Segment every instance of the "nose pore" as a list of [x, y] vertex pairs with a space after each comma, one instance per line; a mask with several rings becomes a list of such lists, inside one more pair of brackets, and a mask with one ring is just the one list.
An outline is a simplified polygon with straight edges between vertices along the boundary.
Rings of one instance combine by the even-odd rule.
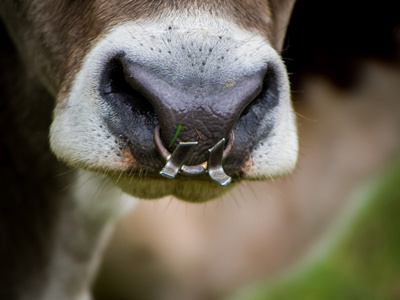
[[[235, 123], [245, 108], [261, 91], [264, 76], [266, 71], [262, 70], [250, 76], [246, 76], [235, 82], [228, 82], [225, 86], [218, 88], [212, 85], [212, 78], [210, 78], [210, 86], [203, 82], [196, 89], [196, 84], [192, 84], [189, 89], [175, 84], [167, 78], [163, 78], [153, 70], [129, 61], [123, 61], [125, 77], [128, 83], [146, 97], [155, 110], [160, 126], [161, 136], [166, 147], [172, 152], [180, 142], [198, 142], [197, 146], [187, 161], [186, 165], [195, 165], [200, 164], [207, 160], [208, 150], [223, 138], [227, 139]], [[180, 128], [179, 134], [176, 136], [178, 128]]]

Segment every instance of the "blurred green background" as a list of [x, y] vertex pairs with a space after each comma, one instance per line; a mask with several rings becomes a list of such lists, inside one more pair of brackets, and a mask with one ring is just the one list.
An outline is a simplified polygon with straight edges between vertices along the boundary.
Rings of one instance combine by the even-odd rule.
[[391, 168], [372, 181], [363, 186], [354, 197], [351, 209], [346, 212], [345, 221], [340, 224], [340, 228], [334, 228], [332, 233], [328, 235], [327, 240], [322, 241], [315, 251], [320, 252], [293, 270], [271, 281], [267, 284], [261, 283], [246, 289], [233, 298], [237, 300], [242, 299], [261, 299], [285, 300], [294, 299], [323, 299], [327, 300], [350, 299], [400, 299], [400, 159], [398, 159]]

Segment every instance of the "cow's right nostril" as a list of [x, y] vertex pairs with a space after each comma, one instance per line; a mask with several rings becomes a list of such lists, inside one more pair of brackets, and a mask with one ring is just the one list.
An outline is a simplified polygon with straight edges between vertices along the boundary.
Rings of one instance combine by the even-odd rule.
[[111, 98], [116, 98], [112, 100], [118, 103], [118, 102], [122, 102], [130, 106], [132, 110], [140, 114], [145, 115], [155, 115], [155, 111], [153, 107], [149, 101], [138, 90], [134, 88], [127, 82], [126, 77], [131, 75], [127, 74], [121, 61], [119, 58], [115, 58], [110, 61], [106, 67], [102, 78], [101, 87], [101, 91], [104, 96]]
[[[136, 160], [139, 164], [153, 170], [159, 169], [162, 163], [157, 160], [158, 153], [155, 148], [151, 137], [154, 128], [158, 123], [158, 119], [154, 108], [151, 102], [137, 89], [126, 79], [131, 75], [127, 71], [123, 63], [123, 59], [119, 56], [112, 59], [105, 65], [103, 73], [100, 80], [99, 89], [100, 98], [98, 103], [101, 110], [102, 117], [111, 133], [115, 136], [119, 138], [120, 141], [128, 146]], [[106, 140], [112, 136], [105, 136]]]

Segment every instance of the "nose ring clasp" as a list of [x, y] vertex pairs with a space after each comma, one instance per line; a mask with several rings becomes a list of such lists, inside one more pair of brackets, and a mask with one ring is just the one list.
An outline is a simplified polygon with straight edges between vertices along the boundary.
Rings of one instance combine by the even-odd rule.
[[172, 154], [166, 149], [162, 141], [160, 133], [160, 126], [158, 125], [154, 128], [153, 137], [154, 143], [161, 156], [165, 159], [166, 164], [159, 174], [167, 178], [174, 179], [178, 173], [191, 176], [203, 174], [207, 172], [212, 179], [221, 185], [224, 186], [230, 183], [232, 179], [224, 171], [222, 165], [223, 161], [230, 155], [233, 149], [234, 141], [234, 134], [231, 130], [226, 147], [225, 146], [225, 138], [221, 139], [218, 143], [208, 150], [209, 154], [208, 160], [198, 165], [190, 166], [184, 164], [191, 155], [198, 144], [198, 142], [180, 142]]

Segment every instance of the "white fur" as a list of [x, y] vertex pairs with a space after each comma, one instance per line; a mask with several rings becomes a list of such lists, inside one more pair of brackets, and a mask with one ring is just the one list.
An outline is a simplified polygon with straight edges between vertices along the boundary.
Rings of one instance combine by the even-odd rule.
[[268, 138], [259, 142], [258, 146], [254, 149], [251, 156], [252, 164], [250, 169], [246, 175], [247, 178], [266, 179], [270, 179], [274, 177], [284, 175], [292, 171], [297, 161], [298, 153], [298, 145], [297, 130], [295, 121], [295, 117], [291, 103], [291, 97], [289, 83], [287, 79], [286, 71], [278, 56], [273, 54], [269, 55], [275, 59], [270, 60], [270, 64], [274, 64], [274, 69], [278, 79], [281, 98], [280, 103], [271, 113], [266, 116], [264, 123], [270, 123], [268, 118], [274, 117], [274, 126]]
[[[215, 82], [215, 86], [223, 86], [271, 65], [277, 70], [280, 81], [281, 98], [279, 106], [274, 110], [275, 125], [272, 136], [259, 143], [252, 154], [252, 165], [246, 176], [250, 178], [266, 178], [286, 173], [294, 167], [297, 157], [297, 141], [294, 117], [290, 102], [290, 90], [284, 67], [279, 56], [266, 39], [256, 32], [250, 32], [242, 29], [233, 22], [211, 15], [207, 12], [170, 12], [155, 20], [140, 20], [118, 25], [97, 41], [84, 60], [82, 67], [73, 83], [71, 91], [66, 99], [60, 99], [51, 129], [51, 147], [57, 156], [73, 166], [105, 171], [116, 170], [124, 170], [126, 166], [117, 154], [119, 145], [123, 143], [118, 137], [113, 137], [103, 123], [102, 118], [109, 110], [100, 97], [98, 88], [104, 65], [119, 52], [124, 51], [129, 59], [146, 65], [175, 83], [184, 82], [195, 73], [197, 77], [207, 79], [219, 67], [219, 75]], [[206, 65], [202, 72], [201, 65], [204, 61]]]

